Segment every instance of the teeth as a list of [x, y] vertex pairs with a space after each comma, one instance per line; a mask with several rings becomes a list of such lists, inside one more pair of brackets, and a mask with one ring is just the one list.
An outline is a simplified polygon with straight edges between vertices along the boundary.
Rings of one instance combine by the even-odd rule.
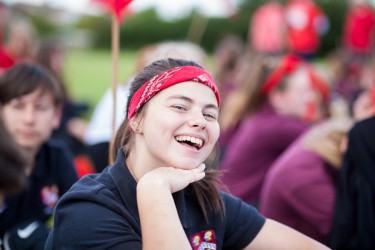
[[181, 142], [182, 141], [188, 141], [194, 144], [198, 149], [202, 147], [203, 143], [203, 140], [202, 140], [198, 138], [187, 136], [178, 136], [177, 135], [176, 140]]

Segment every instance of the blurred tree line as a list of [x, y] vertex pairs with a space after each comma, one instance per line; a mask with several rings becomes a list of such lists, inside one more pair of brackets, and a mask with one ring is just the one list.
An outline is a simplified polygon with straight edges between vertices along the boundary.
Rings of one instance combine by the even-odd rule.
[[[228, 18], [209, 18], [202, 16], [199, 12], [194, 11], [187, 17], [171, 21], [163, 21], [157, 14], [154, 9], [150, 9], [126, 19], [120, 30], [120, 35], [121, 47], [132, 48], [138, 48], [150, 43], [166, 40], [191, 40], [198, 43], [209, 52], [212, 52], [218, 40], [224, 35], [229, 33], [238, 35], [247, 41], [249, 21], [255, 9], [268, 0], [243, 0], [241, 3], [237, 13]], [[319, 54], [323, 56], [339, 46], [340, 46], [343, 23], [347, 7], [347, 1], [337, 0], [315, 0], [326, 14], [330, 21], [330, 28], [327, 34], [323, 37], [322, 44]], [[82, 29], [87, 29], [93, 31], [95, 39], [94, 44], [94, 48], [110, 48], [111, 44], [111, 19], [107, 16], [85, 16], [77, 23], [76, 27]], [[192, 29], [198, 29], [203, 33], [198, 39], [193, 37], [194, 32], [191, 32]]]

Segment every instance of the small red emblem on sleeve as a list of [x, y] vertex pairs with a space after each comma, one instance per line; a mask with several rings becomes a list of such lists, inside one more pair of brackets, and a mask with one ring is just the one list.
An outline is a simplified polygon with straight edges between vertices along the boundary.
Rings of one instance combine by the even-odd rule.
[[216, 250], [217, 248], [216, 243], [216, 239], [215, 234], [213, 230], [205, 230], [207, 231], [202, 231], [191, 236], [190, 241], [193, 248], [193, 250]]

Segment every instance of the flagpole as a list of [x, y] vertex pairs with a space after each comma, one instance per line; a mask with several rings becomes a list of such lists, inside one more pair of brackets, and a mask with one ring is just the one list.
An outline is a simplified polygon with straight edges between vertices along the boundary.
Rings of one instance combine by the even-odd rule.
[[[115, 143], [114, 142], [116, 130], [116, 126], [117, 102], [117, 97], [118, 73], [118, 68], [119, 46], [119, 24], [115, 14], [112, 14], [112, 68], [112, 86], [113, 106], [112, 127], [112, 136], [111, 144]], [[109, 155], [109, 164], [113, 164], [114, 159], [111, 159], [111, 152]]]
[[192, 17], [192, 18], [189, 29], [188, 28], [187, 40], [197, 44], [199, 45], [200, 44], [204, 34], [207, 27], [208, 22], [208, 18], [204, 16], [197, 13], [198, 12], [193, 12]]

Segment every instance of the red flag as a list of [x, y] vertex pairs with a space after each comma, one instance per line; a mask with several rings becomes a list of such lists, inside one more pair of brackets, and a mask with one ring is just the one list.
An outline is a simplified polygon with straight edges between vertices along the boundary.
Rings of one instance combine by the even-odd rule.
[[116, 17], [119, 23], [122, 24], [123, 20], [122, 21], [122, 16], [128, 4], [130, 4], [132, 0], [92, 0], [93, 2], [97, 2], [105, 6], [116, 15]]

